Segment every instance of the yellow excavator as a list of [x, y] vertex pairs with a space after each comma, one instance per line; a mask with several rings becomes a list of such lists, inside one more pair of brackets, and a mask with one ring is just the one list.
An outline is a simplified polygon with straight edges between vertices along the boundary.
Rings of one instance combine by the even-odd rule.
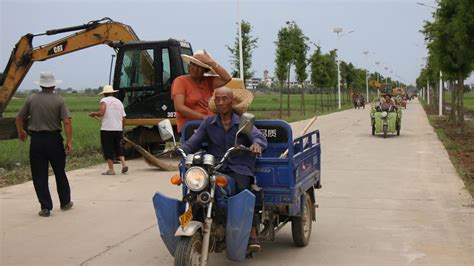
[[[170, 97], [172, 81], [177, 77], [189, 72], [188, 64], [183, 63], [180, 54], [193, 55], [192, 48], [189, 42], [172, 39], [160, 41], [140, 41], [131, 27], [108, 18], [99, 19], [82, 25], [51, 30], [38, 34], [25, 34], [15, 45], [5, 69], [0, 78], [0, 140], [11, 139], [17, 137], [13, 118], [4, 118], [2, 114], [30, 68], [34, 62], [46, 60], [100, 44], [106, 44], [113, 48], [117, 54], [114, 72], [113, 87], [119, 91], [117, 96], [124, 104], [127, 115], [126, 125], [135, 127], [128, 131], [127, 137], [145, 147], [154, 146], [163, 144], [157, 133], [156, 125], [163, 119], [171, 119], [173, 125], [176, 114]], [[75, 32], [73, 34], [47, 44], [33, 47], [33, 39], [38, 36], [59, 34], [66, 32]]]

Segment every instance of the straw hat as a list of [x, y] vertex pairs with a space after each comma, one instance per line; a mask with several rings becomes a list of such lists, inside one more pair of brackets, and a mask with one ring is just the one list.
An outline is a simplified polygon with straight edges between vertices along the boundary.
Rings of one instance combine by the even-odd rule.
[[52, 72], [41, 72], [40, 75], [40, 79], [39, 81], [35, 81], [35, 83], [42, 87], [53, 87], [62, 82], [61, 80], [56, 80]]
[[118, 90], [114, 90], [112, 86], [110, 85], [106, 85], [103, 87], [103, 91], [97, 94], [100, 95], [100, 94], [113, 93], [118, 92]]
[[[232, 89], [233, 95], [233, 102], [232, 107], [233, 111], [240, 115], [245, 112], [247, 112], [248, 108], [252, 102], [254, 97], [252, 93], [244, 87], [244, 82], [240, 79], [234, 78], [224, 86], [226, 87]], [[217, 109], [214, 102], [214, 94], [209, 101], [209, 106], [210, 110], [216, 113]]]
[[191, 56], [185, 54], [181, 54], [181, 57], [183, 61], [189, 65], [191, 62], [204, 68], [210, 69], [209, 70], [208, 72], [210, 72], [213, 74], [217, 75], [217, 72], [210, 66], [202, 62], [195, 57], [197, 55], [204, 54], [204, 51], [202, 50], [198, 50]]

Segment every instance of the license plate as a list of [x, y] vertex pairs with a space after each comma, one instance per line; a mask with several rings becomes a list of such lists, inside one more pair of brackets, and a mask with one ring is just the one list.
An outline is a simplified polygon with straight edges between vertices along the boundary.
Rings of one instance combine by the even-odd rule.
[[193, 219], [192, 211], [192, 209], [190, 206], [187, 211], [179, 217], [179, 219], [180, 223], [183, 228], [187, 226], [186, 225]]

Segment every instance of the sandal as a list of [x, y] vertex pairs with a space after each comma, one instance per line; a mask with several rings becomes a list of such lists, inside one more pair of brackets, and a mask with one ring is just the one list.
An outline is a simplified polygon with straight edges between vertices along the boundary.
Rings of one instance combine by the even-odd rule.
[[123, 167], [121, 172], [124, 174], [124, 173], [128, 172], [128, 166], [125, 166]]
[[115, 172], [113, 172], [109, 170], [106, 171], [101, 174], [104, 175], [115, 175]]

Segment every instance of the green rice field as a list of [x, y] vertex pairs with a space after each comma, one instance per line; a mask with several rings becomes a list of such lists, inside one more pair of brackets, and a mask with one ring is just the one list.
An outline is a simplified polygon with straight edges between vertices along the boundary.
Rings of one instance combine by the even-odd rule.
[[[82, 94], [64, 94], [67, 104], [71, 112], [73, 127], [73, 151], [68, 158], [67, 166], [69, 170], [95, 164], [102, 162], [103, 160], [101, 153], [99, 137], [100, 129], [100, 123], [95, 119], [89, 117], [88, 113], [92, 111], [97, 111], [101, 96], [95, 95], [90, 96]], [[29, 178], [29, 138], [24, 144], [17, 139], [10, 140], [2, 141], [0, 147], [0, 175], [10, 175], [12, 171], [14, 172], [19, 170], [23, 171], [22, 175], [27, 175], [28, 177], [20, 177], [20, 181], [0, 182], [0, 186], [8, 185], [25, 181]], [[304, 115], [300, 114], [301, 99], [301, 95], [291, 95], [290, 99], [291, 113], [290, 119], [287, 116], [287, 96], [283, 94], [283, 115], [282, 119], [291, 122], [309, 118], [320, 114], [336, 111], [336, 103], [333, 95], [323, 95], [322, 100], [323, 107], [321, 109], [321, 99], [320, 95], [305, 95], [305, 101], [306, 111]], [[256, 95], [249, 111], [255, 114], [258, 119], [279, 119], [280, 95]], [[17, 94], [15, 98], [11, 101], [3, 115], [6, 117], [14, 117], [23, 104], [28, 95]], [[343, 109], [351, 108], [350, 103], [346, 100]]]

